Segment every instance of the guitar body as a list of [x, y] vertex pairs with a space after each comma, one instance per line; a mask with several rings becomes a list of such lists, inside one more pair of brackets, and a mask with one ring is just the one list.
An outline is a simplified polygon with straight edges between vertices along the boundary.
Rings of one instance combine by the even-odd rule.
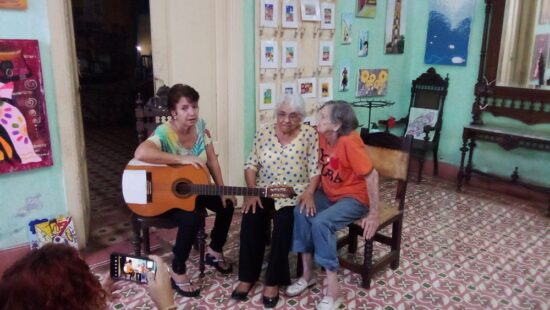
[[[175, 166], [161, 165], [147, 165], [142, 163], [134, 165], [130, 161], [125, 170], [129, 171], [134, 170], [142, 170], [146, 171], [148, 184], [150, 184], [148, 188], [148, 198], [146, 203], [129, 203], [125, 194], [125, 199], [129, 208], [135, 213], [141, 216], [156, 216], [172, 209], [180, 209], [192, 212], [195, 208], [195, 202], [197, 195], [192, 193], [185, 194], [181, 194], [176, 191], [176, 186], [181, 183], [190, 184], [210, 184], [210, 178], [208, 172], [204, 169], [195, 167], [191, 165], [179, 165]], [[124, 180], [125, 176], [123, 176], [123, 187], [125, 183]]]

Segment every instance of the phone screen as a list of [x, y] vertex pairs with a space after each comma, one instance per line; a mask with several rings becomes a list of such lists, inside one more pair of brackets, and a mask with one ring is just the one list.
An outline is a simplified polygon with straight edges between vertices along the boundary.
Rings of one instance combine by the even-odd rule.
[[147, 258], [133, 256], [124, 254], [116, 253], [112, 253], [110, 263], [110, 273], [112, 278], [116, 279], [120, 279], [134, 281], [140, 283], [147, 283], [147, 273], [150, 272], [156, 273], [157, 267], [155, 262]]

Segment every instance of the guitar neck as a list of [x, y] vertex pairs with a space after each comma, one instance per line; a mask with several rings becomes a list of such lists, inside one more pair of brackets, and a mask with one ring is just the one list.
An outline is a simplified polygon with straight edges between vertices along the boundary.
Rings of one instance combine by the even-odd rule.
[[254, 196], [267, 197], [265, 188], [251, 188], [245, 187], [223, 186], [212, 185], [198, 184], [185, 184], [184, 187], [183, 192], [191, 193], [201, 195], [226, 195], [249, 196]]

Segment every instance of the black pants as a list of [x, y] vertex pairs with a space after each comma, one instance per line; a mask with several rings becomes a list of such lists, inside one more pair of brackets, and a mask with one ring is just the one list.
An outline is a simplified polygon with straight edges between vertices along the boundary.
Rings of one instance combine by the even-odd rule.
[[263, 260], [266, 242], [266, 227], [272, 213], [273, 215], [273, 228], [271, 240], [271, 248], [265, 280], [265, 285], [270, 286], [281, 286], [290, 284], [289, 260], [288, 258], [292, 240], [293, 218], [293, 206], [284, 207], [275, 212], [274, 207], [274, 201], [271, 199], [261, 199], [263, 209], [257, 206], [254, 214], [250, 211], [243, 215], [241, 224], [240, 241], [239, 266], [239, 280], [243, 282], [254, 283], [259, 279]]
[[[173, 249], [174, 257], [172, 264], [173, 271], [178, 274], [184, 274], [186, 271], [186, 261], [197, 236], [198, 231], [203, 223], [200, 215], [194, 212], [177, 209], [173, 209], [161, 215], [168, 218], [178, 224], [178, 230], [175, 245]], [[232, 202], [228, 201], [224, 209], [220, 196], [198, 196], [195, 203], [196, 207], [204, 207], [216, 213], [214, 226], [211, 232], [211, 240], [210, 247], [217, 252], [221, 252], [226, 241], [232, 218], [234, 209]]]

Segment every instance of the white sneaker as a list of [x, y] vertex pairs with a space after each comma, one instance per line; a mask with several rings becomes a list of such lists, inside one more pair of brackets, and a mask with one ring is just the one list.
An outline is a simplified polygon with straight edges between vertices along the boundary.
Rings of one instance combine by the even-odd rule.
[[322, 300], [318, 303], [316, 309], [319, 310], [335, 310], [339, 308], [342, 302], [340, 298], [337, 298], [335, 301], [332, 297], [326, 296], [324, 296]]
[[287, 287], [285, 293], [288, 297], [292, 297], [300, 295], [302, 292], [309, 288], [313, 287], [316, 283], [316, 278], [312, 277], [309, 282], [305, 280], [305, 279], [301, 277], [294, 283]]

